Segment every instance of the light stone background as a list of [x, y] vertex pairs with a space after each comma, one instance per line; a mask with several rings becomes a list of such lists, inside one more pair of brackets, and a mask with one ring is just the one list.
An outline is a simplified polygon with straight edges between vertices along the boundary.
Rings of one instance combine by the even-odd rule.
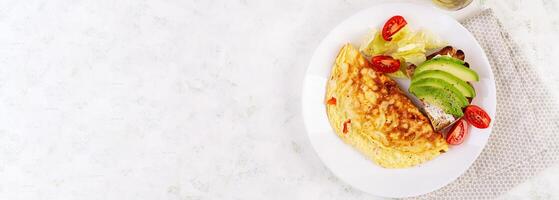
[[[301, 83], [311, 54], [322, 38], [337, 24], [355, 12], [381, 2], [373, 0], [266, 0], [213, 1], [209, 0], [72, 0], [0, 0], [0, 199], [231, 199], [376, 199], [370, 195], [359, 191], [335, 178], [325, 167], [311, 148], [303, 127], [300, 110]], [[551, 91], [559, 91], [559, 12], [559, 1], [486, 0], [483, 5], [491, 7], [549, 84]], [[559, 165], [544, 172], [503, 195], [502, 199], [559, 199]]]

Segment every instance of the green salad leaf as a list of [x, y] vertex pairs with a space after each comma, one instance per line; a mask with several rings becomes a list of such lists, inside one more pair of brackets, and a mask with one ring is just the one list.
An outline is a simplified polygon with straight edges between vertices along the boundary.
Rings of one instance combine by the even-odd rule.
[[[380, 30], [376, 30], [371, 31], [360, 47], [360, 51], [367, 57], [372, 57], [378, 55], [388, 55], [401, 61], [403, 65], [402, 66], [407, 66], [408, 63], [418, 65], [426, 60], [426, 52], [445, 46], [447, 44], [430, 32], [424, 30], [416, 31], [410, 30], [408, 26], [406, 26], [392, 36], [392, 41], [385, 41], [382, 36]], [[406, 68], [402, 67], [399, 72], [390, 73], [390, 75], [396, 78], [405, 78], [406, 76], [404, 72]]]

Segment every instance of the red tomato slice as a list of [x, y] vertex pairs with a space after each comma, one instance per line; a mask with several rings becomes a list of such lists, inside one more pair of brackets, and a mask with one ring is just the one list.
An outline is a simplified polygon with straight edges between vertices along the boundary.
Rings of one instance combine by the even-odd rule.
[[448, 144], [455, 145], [461, 144], [464, 140], [468, 132], [468, 128], [467, 123], [464, 119], [461, 119], [457, 122], [456, 122], [448, 133], [447, 139], [446, 140]]
[[331, 97], [331, 98], [327, 100], [327, 105], [336, 105], [337, 101], [338, 100], [334, 97]]
[[345, 134], [349, 133], [348, 132], [348, 126], [351, 122], [351, 119], [349, 119], [343, 123], [343, 127], [342, 132]]
[[374, 70], [380, 72], [386, 73], [390, 73], [398, 71], [400, 68], [400, 61], [392, 58], [391, 56], [380, 55], [378, 56], [374, 56], [371, 60], [371, 65]]
[[489, 125], [491, 121], [491, 119], [487, 113], [481, 108], [475, 105], [470, 105], [465, 108], [465, 110], [464, 117], [467, 122], [471, 124], [475, 127], [483, 129], [489, 127]]
[[397, 15], [392, 17], [384, 24], [382, 31], [382, 35], [383, 39], [387, 41], [391, 41], [392, 38], [390, 38], [407, 24], [406, 20], [401, 16]]

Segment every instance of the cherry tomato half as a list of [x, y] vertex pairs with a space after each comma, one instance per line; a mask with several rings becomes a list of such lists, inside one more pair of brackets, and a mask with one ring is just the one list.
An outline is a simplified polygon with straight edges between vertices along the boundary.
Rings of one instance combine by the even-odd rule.
[[457, 122], [456, 122], [448, 133], [447, 138], [446, 140], [448, 144], [456, 145], [461, 144], [464, 140], [468, 132], [468, 126], [467, 122], [463, 119], [461, 119]]
[[384, 24], [382, 31], [382, 35], [383, 39], [387, 41], [391, 41], [392, 38], [390, 38], [407, 24], [406, 20], [401, 16], [397, 15], [392, 17]]
[[464, 117], [466, 121], [474, 126], [474, 127], [483, 129], [488, 127], [491, 121], [491, 119], [487, 113], [481, 108], [475, 105], [470, 105], [465, 108], [465, 110]]
[[380, 72], [386, 73], [390, 73], [398, 71], [400, 68], [400, 61], [393, 58], [390, 56], [380, 55], [378, 56], [374, 56], [371, 60], [371, 65], [374, 70]]

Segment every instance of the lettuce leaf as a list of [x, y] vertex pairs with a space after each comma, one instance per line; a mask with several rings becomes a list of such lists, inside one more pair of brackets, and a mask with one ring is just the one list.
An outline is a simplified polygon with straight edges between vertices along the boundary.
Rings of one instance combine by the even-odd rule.
[[[407, 66], [407, 63], [418, 65], [426, 60], [426, 52], [432, 50], [440, 48], [447, 44], [430, 32], [425, 30], [415, 31], [411, 30], [406, 26], [392, 36], [392, 41], [385, 41], [382, 37], [380, 30], [372, 30], [361, 45], [360, 50], [365, 56], [370, 57], [378, 55], [389, 55], [396, 59], [402, 60], [403, 66]], [[394, 77], [405, 77], [405, 73], [401, 69], [400, 73], [397, 72], [388, 74]]]

